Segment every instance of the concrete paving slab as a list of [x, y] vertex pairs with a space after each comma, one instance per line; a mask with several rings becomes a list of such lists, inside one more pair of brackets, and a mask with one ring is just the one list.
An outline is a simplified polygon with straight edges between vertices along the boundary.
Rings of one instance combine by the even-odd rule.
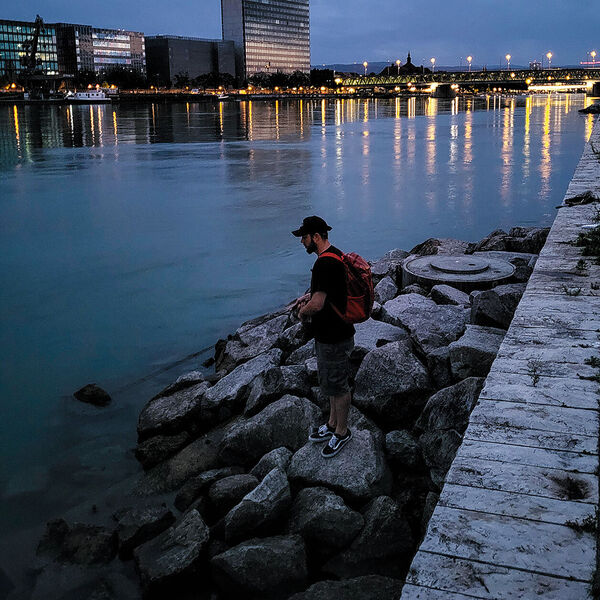
[[595, 504], [589, 503], [565, 501], [542, 497], [469, 486], [464, 486], [445, 483], [437, 505], [515, 517], [563, 525], [568, 522], [581, 523], [586, 519], [595, 517]]
[[499, 427], [495, 425], [490, 425], [484, 422], [480, 424], [476, 423], [470, 423], [463, 438], [475, 441], [482, 440], [497, 442], [504, 442], [516, 445], [532, 446], [554, 450], [579, 452], [597, 455], [597, 441], [595, 437], [569, 433], [548, 432], [537, 430], [531, 430], [518, 425], [514, 427]]
[[[600, 355], [600, 351], [595, 344], [583, 344], [590, 347], [583, 347], [579, 344], [566, 343], [559, 345], [552, 342], [548, 344], [543, 343], [545, 337], [539, 336], [541, 344], [537, 345], [532, 343], [526, 344], [521, 342], [517, 339], [510, 339], [500, 347], [496, 360], [503, 359], [516, 360], [523, 363], [528, 367], [528, 361], [539, 361], [550, 364], [572, 364], [577, 366], [577, 372], [583, 375], [593, 375], [595, 371], [584, 362]], [[583, 370], [582, 366], [590, 367], [587, 371]]]
[[413, 584], [404, 584], [402, 591], [402, 600], [471, 600], [474, 598], [483, 598], [478, 596], [468, 595], [430, 588], [412, 585]]
[[464, 459], [458, 454], [446, 476], [446, 483], [529, 495], [555, 499], [594, 504], [598, 502], [598, 485], [597, 476], [558, 469], [515, 464], [499, 468], [498, 462], [472, 458]]
[[[532, 387], [533, 385], [533, 375], [536, 373], [541, 376], [571, 379], [575, 381], [596, 376], [599, 372], [596, 368], [583, 362], [579, 363], [564, 362], [560, 362], [553, 359], [551, 349], [549, 349], [546, 354], [549, 358], [544, 357], [538, 352], [539, 357], [535, 358], [532, 352], [532, 358], [529, 359], [525, 357], [516, 359], [500, 356], [497, 357], [492, 365], [493, 369], [499, 372], [510, 373], [524, 373], [531, 376]], [[593, 355], [597, 356], [597, 352]]]
[[[406, 579], [407, 583], [411, 585], [463, 594], [475, 598], [490, 600], [512, 600], [542, 597], [546, 600], [584, 600], [588, 597], [590, 585], [587, 581], [574, 581], [558, 577], [551, 577], [537, 573], [502, 567], [494, 564], [465, 560], [427, 552], [419, 551], [415, 557]], [[403, 594], [401, 600], [406, 600]]]
[[592, 566], [595, 562], [595, 536], [590, 533], [580, 533], [567, 526], [531, 521], [510, 517], [438, 506], [430, 521], [425, 539], [419, 550], [434, 552], [469, 560], [476, 560], [504, 567], [528, 570], [551, 576], [557, 576], [585, 581], [589, 580]]

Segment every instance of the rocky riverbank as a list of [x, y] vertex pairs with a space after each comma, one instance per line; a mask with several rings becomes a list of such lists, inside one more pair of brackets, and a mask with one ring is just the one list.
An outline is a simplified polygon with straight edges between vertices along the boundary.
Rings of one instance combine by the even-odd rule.
[[[356, 327], [355, 348], [352, 356], [354, 392], [349, 424], [355, 436], [341, 454], [330, 460], [322, 459], [319, 446], [306, 442], [309, 427], [322, 421], [328, 402], [319, 392], [313, 343], [307, 339], [302, 324], [286, 309], [250, 321], [216, 345], [213, 376], [196, 371], [183, 375], [146, 404], [139, 417], [136, 456], [145, 471], [91, 508], [86, 524], [63, 518], [49, 523], [39, 546], [27, 596], [32, 598], [125, 599], [159, 597], [228, 599], [233, 597], [305, 600], [334, 598], [391, 600], [399, 597], [405, 573], [417, 548], [486, 377], [549, 230], [516, 227], [509, 232], [496, 231], [474, 245], [456, 240], [429, 240], [409, 251], [393, 250], [372, 264], [377, 300], [372, 318]], [[516, 267], [510, 282], [491, 289], [466, 293], [447, 285], [402, 287], [402, 263], [414, 255], [474, 254], [504, 259]]]

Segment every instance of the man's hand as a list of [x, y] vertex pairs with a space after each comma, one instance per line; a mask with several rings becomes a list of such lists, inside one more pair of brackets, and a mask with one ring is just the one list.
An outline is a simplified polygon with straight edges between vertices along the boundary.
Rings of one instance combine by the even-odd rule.
[[300, 310], [309, 302], [311, 296], [309, 293], [302, 296], [290, 305], [290, 309], [294, 314], [299, 315]]
[[302, 306], [298, 312], [298, 315], [301, 320], [304, 320], [309, 317], [320, 311], [323, 307], [327, 296], [325, 292], [319, 291], [311, 295], [309, 301]]

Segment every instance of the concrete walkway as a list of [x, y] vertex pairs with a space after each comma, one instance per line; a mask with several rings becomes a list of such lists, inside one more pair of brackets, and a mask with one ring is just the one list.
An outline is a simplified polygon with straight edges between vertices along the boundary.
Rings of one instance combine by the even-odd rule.
[[[600, 384], [581, 378], [600, 374], [600, 370], [585, 364], [586, 359], [600, 356], [600, 290], [594, 290], [591, 284], [600, 284], [600, 266], [586, 256], [586, 269], [578, 271], [576, 266], [581, 257], [580, 249], [569, 244], [595, 214], [597, 205], [560, 208], [546, 243], [491, 370], [441, 494], [424, 539], [412, 563], [401, 598], [405, 600], [511, 599], [580, 600], [591, 598], [591, 584], [596, 566], [596, 534], [580, 530], [573, 524], [594, 521], [598, 501], [598, 406], [600, 399]], [[565, 199], [590, 190], [600, 197], [600, 160], [588, 142]], [[600, 122], [596, 123], [590, 140], [600, 152]]]

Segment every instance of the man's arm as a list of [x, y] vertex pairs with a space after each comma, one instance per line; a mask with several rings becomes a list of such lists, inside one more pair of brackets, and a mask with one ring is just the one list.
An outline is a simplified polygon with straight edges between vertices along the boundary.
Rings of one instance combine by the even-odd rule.
[[310, 300], [301, 308], [298, 314], [301, 319], [304, 319], [313, 315], [323, 309], [327, 295], [326, 293], [321, 291], [317, 291], [312, 295]]

